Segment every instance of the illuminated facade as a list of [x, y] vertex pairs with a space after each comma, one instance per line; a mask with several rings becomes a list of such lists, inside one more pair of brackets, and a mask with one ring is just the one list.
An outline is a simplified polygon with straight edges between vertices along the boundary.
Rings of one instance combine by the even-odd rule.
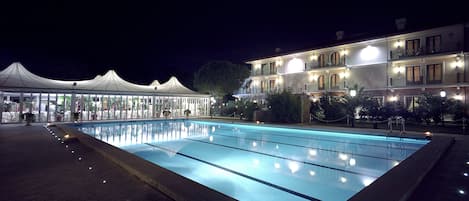
[[463, 24], [454, 25], [366, 40], [351, 42], [342, 42], [338, 44], [305, 51], [248, 61], [252, 67], [250, 76], [236, 95], [241, 98], [260, 101], [262, 102], [267, 94], [287, 90], [297, 94], [308, 94], [313, 102], [327, 92], [333, 95], [345, 95], [352, 86], [364, 87], [365, 93], [378, 99], [382, 103], [388, 101], [401, 101], [411, 110], [419, 96], [424, 92], [438, 95], [442, 90], [446, 92], [449, 98], [454, 98], [465, 102], [467, 98], [466, 91], [467, 83], [467, 57], [464, 51], [464, 39], [465, 29]]
[[[12, 123], [21, 122], [23, 114], [32, 113], [36, 122], [69, 122], [74, 120], [74, 115], [78, 115], [80, 121], [107, 120], [147, 119], [160, 118], [172, 118], [185, 117], [185, 110], [190, 110], [190, 116], [208, 116], [210, 108], [208, 95], [200, 94], [185, 87], [174, 77], [162, 84], [156, 81], [149, 85], [139, 85], [127, 82], [121, 78], [112, 69], [102, 76], [98, 75], [92, 80], [70, 81], [63, 81], [44, 78], [27, 71], [20, 63], [14, 63], [0, 72], [0, 117], [1, 123]], [[168, 116], [164, 116], [163, 111], [169, 111]]]

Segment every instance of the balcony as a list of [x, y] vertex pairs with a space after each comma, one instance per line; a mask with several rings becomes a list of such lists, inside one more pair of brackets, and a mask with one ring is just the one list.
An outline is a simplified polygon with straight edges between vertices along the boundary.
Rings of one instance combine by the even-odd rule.
[[458, 51], [458, 49], [457, 48], [449, 49], [445, 50], [440, 48], [441, 49], [436, 49], [430, 48], [426, 49], [424, 48], [420, 48], [416, 50], [412, 50], [398, 49], [399, 50], [390, 51], [390, 55], [389, 56], [390, 60], [396, 60], [405, 59], [422, 56], [436, 55], [439, 54]]
[[337, 63], [339, 64], [334, 64], [329, 62], [329, 63], [324, 64], [326, 65], [321, 66], [317, 64], [313, 65], [309, 65], [307, 70], [310, 70], [322, 68], [332, 68], [341, 67], [345, 67], [345, 63], [343, 62]]

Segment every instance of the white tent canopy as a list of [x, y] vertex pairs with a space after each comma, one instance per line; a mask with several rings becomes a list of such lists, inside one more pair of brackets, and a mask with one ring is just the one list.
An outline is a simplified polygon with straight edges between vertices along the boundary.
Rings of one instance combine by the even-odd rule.
[[105, 92], [130, 93], [148, 93], [162, 95], [170, 95], [174, 94], [189, 95], [202, 95], [187, 88], [180, 83], [175, 77], [171, 77], [166, 83], [161, 84], [156, 80], [150, 85], [140, 85], [131, 83], [119, 77], [114, 70], [110, 70], [103, 76], [98, 75], [93, 79], [89, 80], [71, 81], [67, 81], [55, 80], [41, 77], [30, 72], [19, 62], [15, 62], [0, 72], [0, 90], [6, 90], [10, 89], [19, 90], [29, 89], [42, 90], [71, 90]]

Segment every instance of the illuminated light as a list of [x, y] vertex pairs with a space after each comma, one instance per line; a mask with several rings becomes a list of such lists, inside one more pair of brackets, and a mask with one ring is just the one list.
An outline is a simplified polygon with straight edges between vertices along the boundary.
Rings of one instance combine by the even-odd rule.
[[279, 145], [277, 143], [276, 148], [277, 149], [279, 149]]
[[277, 60], [276, 62], [275, 60], [275, 65], [278, 66], [279, 66], [283, 65], [283, 61], [281, 60]]
[[210, 142], [213, 142], [213, 136], [210, 136], [209, 139]]
[[355, 166], [356, 164], [356, 159], [352, 158], [349, 160], [350, 167], [351, 166]]
[[366, 178], [362, 180], [362, 182], [364, 186], [368, 186], [375, 181], [373, 180], [375, 179], [368, 178]]
[[350, 95], [351, 97], [355, 97], [357, 95], [357, 91], [355, 90], [350, 90]]
[[254, 140], [254, 142], [252, 142], [252, 146], [255, 147], [257, 146], [257, 144]]
[[46, 124], [48, 128], [51, 124], [49, 123], [48, 123]]
[[347, 160], [348, 159], [348, 155], [347, 154], [339, 153], [339, 158], [342, 160]]
[[71, 152], [72, 154], [75, 153], [73, 150]]
[[464, 190], [460, 189], [459, 188], [458, 193], [462, 195], [466, 194]]
[[456, 96], [455, 94], [453, 98], [456, 100], [463, 100], [463, 96], [459, 94], [456, 94]]
[[393, 68], [393, 72], [397, 74], [404, 73], [405, 68], [402, 66], [397, 67]]
[[65, 135], [64, 136], [65, 140], [66, 139], [70, 138], [70, 136], [71, 135], [67, 134]]
[[214, 131], [216, 130], [214, 126], [212, 126], [212, 132], [216, 132]]
[[469, 165], [469, 161], [468, 162], [467, 160], [466, 165]]
[[256, 124], [260, 124], [260, 121], [256, 121]]
[[378, 48], [368, 45], [367, 47], [361, 50], [360, 56], [362, 60], [372, 60], [378, 57], [379, 53], [379, 52]]
[[311, 60], [317, 60], [318, 56], [316, 55], [312, 55], [308, 58]]
[[425, 138], [427, 139], [431, 139], [433, 134], [429, 131], [425, 131], [427, 132], [424, 132]]
[[399, 40], [395, 42], [394, 45], [396, 48], [399, 48], [403, 46], [403, 42]]
[[68, 148], [68, 145], [65, 145], [66, 148]]
[[305, 66], [303, 61], [301, 59], [295, 58], [289, 61], [287, 66], [285, 70], [285, 73], [292, 73], [303, 72]]
[[317, 74], [313, 74], [309, 76], [310, 83], [311, 82], [316, 81], [317, 80], [319, 76]]
[[291, 173], [294, 173], [298, 171], [299, 169], [300, 168], [298, 163], [293, 161], [290, 161], [288, 164], [288, 168], [290, 169]]
[[274, 163], [274, 167], [277, 169], [279, 169], [281, 167], [279, 163]]
[[255, 63], [254, 68], [261, 68], [261, 64], [256, 64]]
[[319, 100], [317, 98], [313, 97], [311, 99], [312, 102], [317, 102]]
[[393, 166], [395, 166], [399, 165], [399, 162], [398, 161], [394, 161], [393, 164]]
[[340, 177], [340, 181], [343, 183], [346, 183], [347, 182], [347, 178], [343, 177]]
[[103, 185], [104, 184], [108, 182], [105, 180], [102, 181]]
[[91, 170], [93, 169], [92, 166], [89, 166], [88, 169]]
[[466, 171], [465, 173], [464, 171], [463, 176], [467, 176], [465, 177], [469, 176], [469, 175]]
[[316, 156], [317, 154], [317, 150], [315, 149], [311, 149], [310, 148], [309, 153], [311, 156]]
[[60, 143], [64, 144], [64, 141], [63, 141]]
[[313, 170], [309, 171], [310, 176], [315, 176], [316, 172], [315, 174], [315, 171], [311, 171]]
[[442, 98], [446, 97], [446, 91], [442, 90], [440, 92], [440, 97], [444, 97]]
[[56, 139], [59, 141], [62, 139], [60, 137]]
[[81, 161], [82, 159], [82, 157], [80, 157], [77, 159]]
[[394, 102], [398, 100], [398, 97], [396, 96], [392, 96], [388, 99], [393, 102]]
[[341, 53], [342, 57], [343, 56], [348, 54], [348, 51], [346, 50], [342, 50]]

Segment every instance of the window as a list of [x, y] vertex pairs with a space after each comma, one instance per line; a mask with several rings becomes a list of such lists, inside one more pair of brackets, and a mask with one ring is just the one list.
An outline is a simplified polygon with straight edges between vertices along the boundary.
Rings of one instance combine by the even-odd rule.
[[325, 86], [324, 79], [324, 75], [322, 75], [318, 77], [318, 90], [324, 90]]
[[272, 91], [275, 89], [275, 80], [269, 80], [269, 90]]
[[333, 74], [332, 73], [330, 82], [331, 84], [331, 89], [335, 89], [339, 88], [338, 83], [338, 76], [337, 74]]
[[427, 83], [441, 83], [442, 79], [442, 64], [430, 64], [432, 65], [427, 65]]
[[325, 59], [325, 55], [324, 54], [320, 54], [318, 57], [318, 66], [321, 67], [325, 67], [326, 62]]
[[420, 53], [420, 39], [415, 39], [413, 40], [407, 40], [406, 43], [406, 52], [407, 56], [412, 56], [419, 55]]
[[277, 64], [275, 62], [271, 62], [269, 65], [269, 70], [270, 74], [276, 74], [277, 73], [277, 69], [275, 64]]
[[261, 81], [261, 93], [264, 93], [266, 91], [267, 87], [267, 82], [265, 81]]
[[411, 112], [414, 112], [415, 108], [416, 108], [420, 105], [418, 103], [419, 101], [419, 97], [417, 96], [406, 96], [405, 99], [406, 109]]
[[433, 36], [427, 37], [426, 42], [426, 46], [428, 54], [429, 53], [436, 53], [441, 51], [441, 35], [435, 35], [437, 36]]
[[421, 84], [420, 66], [407, 66], [406, 69], [406, 78], [407, 84]]
[[340, 54], [337, 52], [333, 52], [330, 57], [331, 63], [334, 66], [340, 65]]
[[268, 68], [267, 70], [267, 64], [262, 64], [261, 67], [261, 75], [265, 75], [269, 73], [267, 73]]

